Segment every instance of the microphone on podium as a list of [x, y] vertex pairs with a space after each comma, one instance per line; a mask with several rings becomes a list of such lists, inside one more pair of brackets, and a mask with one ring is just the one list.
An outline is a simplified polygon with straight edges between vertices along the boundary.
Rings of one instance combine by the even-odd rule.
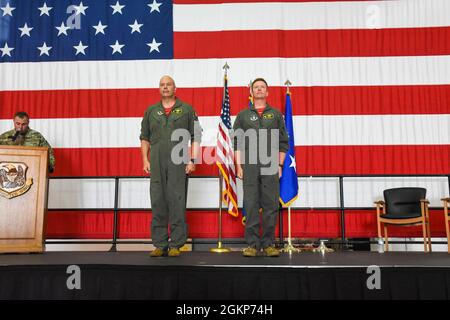
[[19, 135], [20, 134], [20, 130], [17, 130], [13, 136], [11, 136], [12, 141], [15, 141]]

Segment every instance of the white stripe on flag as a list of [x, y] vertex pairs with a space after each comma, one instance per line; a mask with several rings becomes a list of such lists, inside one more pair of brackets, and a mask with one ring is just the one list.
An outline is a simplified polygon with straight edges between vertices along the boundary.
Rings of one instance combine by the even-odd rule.
[[318, 2], [282, 3], [278, 2], [270, 3], [238, 3], [220, 4], [174, 5], [174, 31], [178, 32], [187, 31], [259, 30], [301, 30], [314, 29], [318, 30], [331, 29], [400, 28], [446, 26], [450, 25], [450, 0], [404, 0], [402, 1], [372, 1]]
[[[441, 196], [449, 193], [448, 181], [446, 177], [385, 177], [379, 178], [375, 177], [355, 178], [344, 178], [344, 196], [347, 207], [366, 207], [376, 201], [381, 199], [383, 189], [408, 186], [413, 187], [421, 186], [427, 188], [427, 198], [431, 201], [431, 206], [438, 207], [442, 205]], [[51, 179], [49, 186], [49, 208], [114, 208], [114, 179], [95, 180], [83, 179]], [[339, 178], [299, 178], [299, 185], [302, 195], [293, 203], [293, 207], [339, 207]], [[190, 180], [189, 185], [187, 204], [187, 208], [217, 208], [217, 195], [219, 191], [218, 178], [198, 178]], [[119, 208], [147, 208], [151, 207], [149, 195], [149, 179], [121, 179], [119, 191]], [[237, 180], [239, 206], [242, 206], [242, 180]], [[322, 194], [327, 194], [326, 198]]]
[[[312, 86], [348, 86], [397, 85], [426, 85], [450, 83], [450, 56], [358, 57], [320, 58], [255, 58], [209, 59], [156, 60], [134, 61], [96, 61], [21, 63], [0, 63], [0, 91], [13, 90], [95, 89], [140, 88], [157, 88], [162, 74], [171, 74], [176, 81], [178, 87], [192, 88], [221, 87], [222, 77], [220, 71], [225, 61], [231, 66], [229, 86], [247, 87], [249, 80], [257, 75], [265, 78], [271, 86], [282, 86], [288, 77], [293, 85]], [[193, 77], [192, 74], [201, 74], [201, 77]]]

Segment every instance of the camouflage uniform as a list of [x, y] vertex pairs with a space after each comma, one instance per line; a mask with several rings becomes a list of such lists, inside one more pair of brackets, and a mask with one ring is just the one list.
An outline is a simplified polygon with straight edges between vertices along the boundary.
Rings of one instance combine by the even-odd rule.
[[[185, 172], [186, 165], [190, 159], [189, 154], [183, 154], [184, 161], [180, 164], [176, 164], [171, 161], [171, 153], [173, 148], [179, 141], [171, 141], [171, 136], [175, 129], [183, 129], [188, 130], [191, 142], [201, 142], [201, 129], [198, 123], [198, 118], [192, 106], [177, 99], [169, 115], [166, 116], [161, 102], [147, 108], [142, 121], [140, 140], [150, 141], [150, 171], [151, 175], [150, 192], [152, 211], [152, 222], [151, 226], [152, 240], [155, 247], [165, 249], [169, 247], [178, 248], [184, 245], [187, 239], [186, 208], [187, 182], [188, 178]], [[168, 242], [168, 227], [169, 223], [171, 243]], [[184, 141], [186, 144], [190, 141]]]
[[[242, 165], [243, 169], [243, 204], [246, 211], [245, 236], [245, 240], [250, 247], [259, 248], [266, 248], [273, 245], [276, 223], [276, 215], [278, 211], [279, 197], [278, 152], [287, 152], [289, 147], [288, 144], [288, 136], [285, 127], [283, 116], [278, 110], [274, 109], [267, 104], [261, 116], [259, 114], [254, 107], [244, 109], [238, 114], [233, 127], [235, 131], [234, 141], [235, 149], [245, 153], [245, 157], [240, 161], [245, 161]], [[262, 165], [259, 153], [260, 142], [259, 129], [267, 129], [267, 151], [276, 152], [276, 173], [268, 175], [261, 174], [261, 169], [270, 165]], [[245, 133], [249, 130], [256, 130], [256, 136], [258, 140], [257, 146], [244, 141], [245, 137], [238, 132], [237, 129], [242, 129]], [[278, 141], [271, 147], [271, 130], [279, 129]], [[257, 153], [255, 165], [250, 163], [251, 156], [249, 150]], [[262, 237], [260, 237], [260, 218], [259, 209], [262, 208]]]
[[0, 135], [0, 145], [20, 146], [39, 147], [47, 147], [49, 151], [49, 166], [52, 172], [55, 165], [55, 159], [53, 149], [43, 136], [42, 134], [35, 130], [29, 129], [25, 135], [19, 134], [19, 135], [14, 142], [12, 138], [16, 132], [14, 129], [4, 133]]

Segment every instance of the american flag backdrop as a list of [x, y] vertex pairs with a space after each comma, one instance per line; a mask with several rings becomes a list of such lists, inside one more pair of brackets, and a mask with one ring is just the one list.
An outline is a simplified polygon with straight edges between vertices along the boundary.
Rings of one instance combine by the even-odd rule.
[[[264, 77], [269, 83], [269, 103], [283, 112], [286, 79], [291, 83], [297, 173], [301, 175], [374, 174], [450, 174], [450, 0], [343, 1], [307, 0], [301, 1], [173, 0], [34, 0], [0, 0], [0, 132], [12, 128], [12, 115], [18, 110], [27, 111], [31, 117], [30, 127], [41, 132], [55, 149], [56, 163], [54, 177], [143, 176], [139, 143], [140, 121], [147, 106], [159, 100], [158, 83], [162, 75], [169, 74], [176, 80], [178, 97], [196, 107], [204, 132], [202, 148], [208, 155], [215, 147], [223, 95], [223, 64], [229, 63], [228, 81], [232, 120], [239, 110], [248, 107], [248, 82], [257, 77]], [[114, 186], [107, 178], [100, 180], [50, 180], [49, 207], [86, 209], [78, 212], [63, 211], [49, 212], [48, 237], [102, 238], [111, 236], [112, 213]], [[293, 205], [293, 236], [318, 237], [338, 237], [340, 230], [339, 197], [336, 178], [299, 179], [301, 195]], [[198, 166], [196, 175], [203, 177], [190, 180], [188, 223], [191, 237], [215, 237], [218, 195], [217, 167], [212, 161]], [[440, 206], [439, 199], [449, 194], [447, 178], [369, 178], [346, 179], [345, 205], [356, 208], [370, 207], [385, 187], [404, 185], [426, 186], [433, 206]], [[148, 181], [129, 178], [121, 182], [119, 203], [122, 208], [149, 208]], [[148, 237], [151, 214], [140, 210], [121, 212], [119, 224], [120, 237]], [[377, 232], [374, 212], [360, 209], [346, 215], [347, 237], [374, 236]], [[230, 216], [224, 222], [224, 236], [235, 237], [244, 235], [241, 221]], [[432, 235], [442, 234], [442, 221], [432, 215]], [[104, 208], [105, 212], [93, 212], [91, 208]], [[239, 205], [243, 195], [238, 185]], [[307, 211], [295, 211], [299, 207], [311, 208]], [[318, 211], [314, 207], [331, 209]]]

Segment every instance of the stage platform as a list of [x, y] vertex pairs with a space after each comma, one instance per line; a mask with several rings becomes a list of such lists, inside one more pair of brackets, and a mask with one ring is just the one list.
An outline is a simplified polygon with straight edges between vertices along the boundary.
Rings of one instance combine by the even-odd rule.
[[[446, 253], [384, 253], [349, 251], [322, 254], [309, 252], [288, 254], [284, 253], [278, 258], [261, 257], [245, 258], [239, 251], [221, 254], [195, 251], [182, 253], [180, 257], [150, 258], [148, 252], [49, 252], [41, 254], [0, 254], [0, 299], [146, 299], [169, 300], [285, 300], [337, 299], [450, 299], [450, 255]], [[71, 289], [79, 281], [80, 288]]]

